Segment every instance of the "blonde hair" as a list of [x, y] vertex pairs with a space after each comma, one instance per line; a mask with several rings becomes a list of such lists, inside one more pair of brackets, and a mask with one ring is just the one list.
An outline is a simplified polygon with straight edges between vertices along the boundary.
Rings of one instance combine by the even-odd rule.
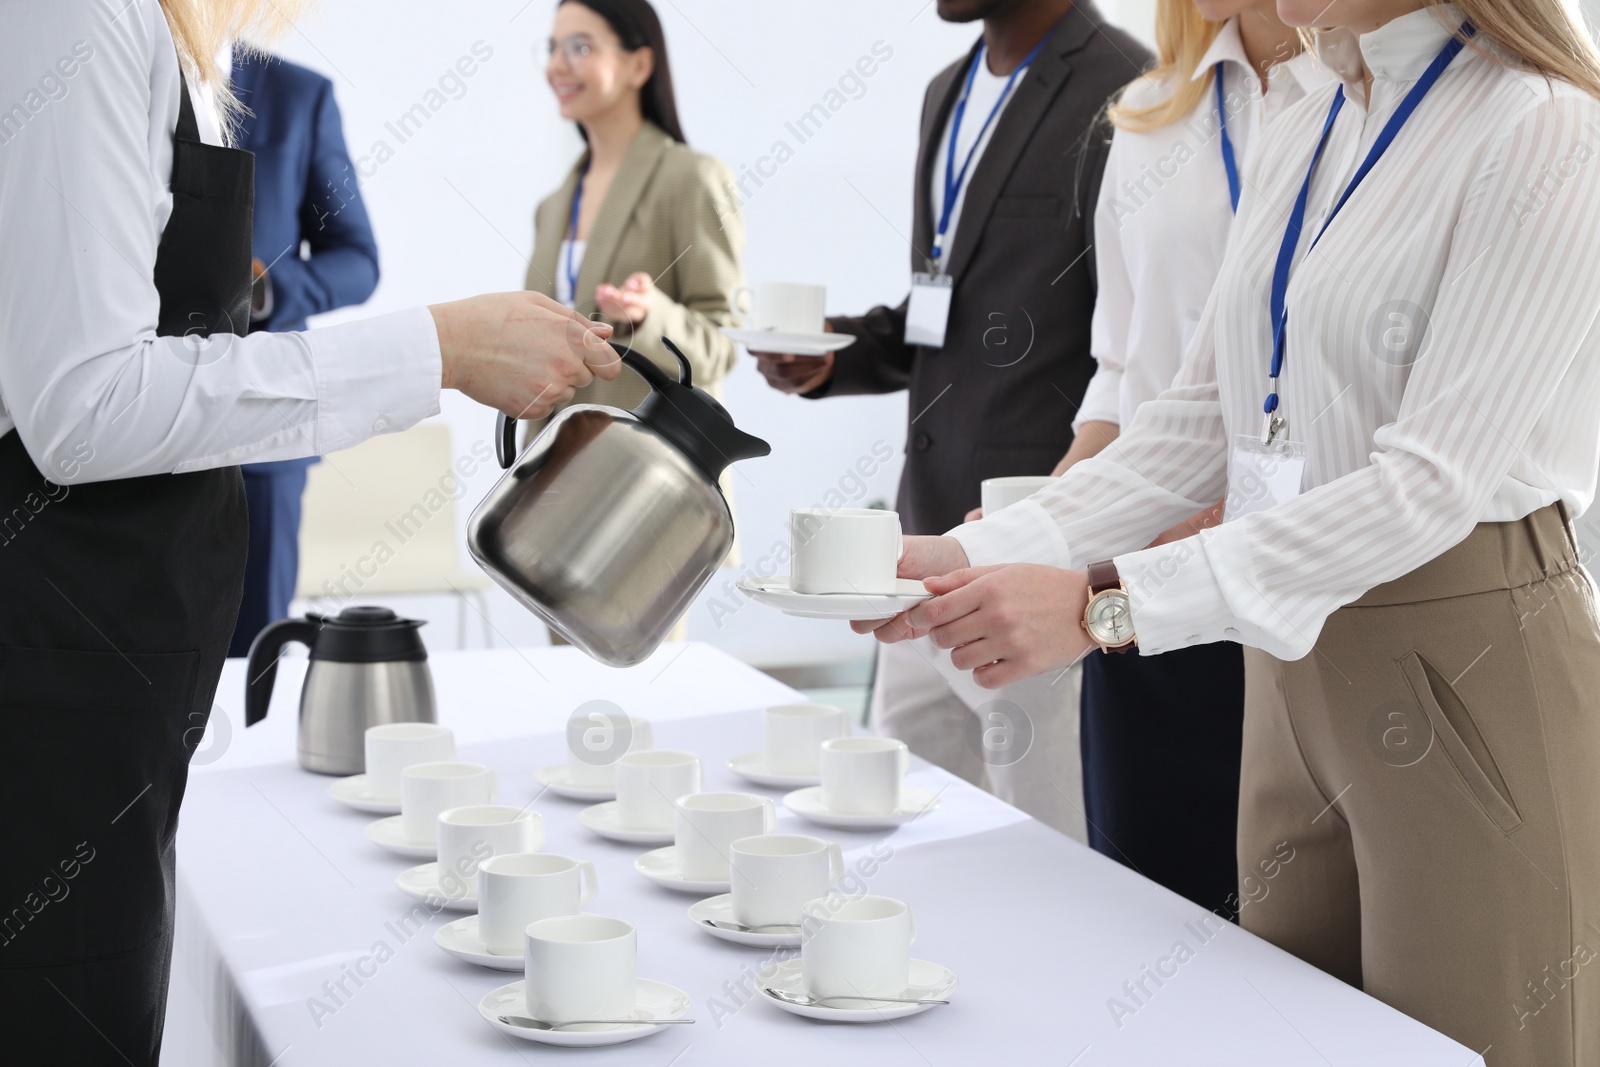
[[[1155, 31], [1158, 60], [1157, 66], [1125, 89], [1122, 97], [1106, 111], [1114, 126], [1136, 133], [1148, 132], [1179, 121], [1197, 105], [1211, 86], [1211, 74], [1202, 79], [1193, 78], [1198, 65], [1223, 27], [1222, 23], [1211, 22], [1203, 18], [1192, 0], [1159, 0]], [[1143, 83], [1170, 83], [1175, 89], [1165, 100], [1141, 107], [1132, 107], [1123, 102], [1129, 90]]]
[[254, 41], [270, 41], [286, 30], [304, 5], [304, 0], [159, 0], [187, 74], [202, 84], [211, 87], [218, 105], [227, 117], [234, 117], [239, 104], [217, 66], [216, 55], [226, 45], [247, 35]]
[[1499, 63], [1525, 69], [1550, 79], [1567, 82], [1600, 100], [1600, 52], [1571, 12], [1558, 0], [1424, 0], [1425, 6], [1434, 8], [1435, 17], [1447, 18], [1438, 8], [1450, 1], [1476, 26], [1477, 33], [1468, 46]]

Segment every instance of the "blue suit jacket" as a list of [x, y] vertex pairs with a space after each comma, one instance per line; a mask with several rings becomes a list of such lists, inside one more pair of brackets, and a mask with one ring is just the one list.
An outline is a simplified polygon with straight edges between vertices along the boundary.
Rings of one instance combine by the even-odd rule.
[[[277, 58], [235, 51], [232, 75], [235, 92], [249, 111], [243, 118], [238, 146], [255, 153], [254, 255], [267, 265], [274, 303], [269, 316], [251, 328], [285, 332], [304, 329], [308, 316], [365, 301], [373, 293], [379, 277], [377, 247], [346, 146], [331, 82], [315, 72]], [[301, 241], [309, 245], [309, 258], [301, 259]]]

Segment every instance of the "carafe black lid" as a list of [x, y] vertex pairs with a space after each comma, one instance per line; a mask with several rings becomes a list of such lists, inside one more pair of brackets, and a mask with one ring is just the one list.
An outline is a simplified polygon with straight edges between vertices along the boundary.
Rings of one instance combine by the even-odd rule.
[[358, 663], [426, 660], [427, 654], [418, 631], [425, 621], [402, 618], [388, 608], [373, 606], [346, 607], [335, 616], [307, 615], [320, 626], [311, 650], [311, 658], [324, 661]]
[[738, 429], [726, 409], [706, 391], [693, 385], [690, 364], [678, 347], [664, 335], [660, 340], [679, 365], [679, 379], [674, 381], [642, 354], [614, 343], [626, 364], [640, 374], [651, 387], [651, 392], [634, 410], [634, 414], [672, 443], [714, 481], [729, 464], [740, 460], [768, 455], [771, 449], [768, 443]]

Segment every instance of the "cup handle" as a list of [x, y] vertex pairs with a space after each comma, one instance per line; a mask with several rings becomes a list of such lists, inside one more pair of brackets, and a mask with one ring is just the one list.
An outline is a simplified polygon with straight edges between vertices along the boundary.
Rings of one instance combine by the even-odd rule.
[[905, 554], [905, 549], [903, 529], [900, 522], [898, 514], [895, 517], [896, 524], [897, 554], [897, 563], [902, 560]]
[[844, 864], [842, 856], [842, 849], [838, 843], [830, 841], [827, 846], [830, 860], [830, 870], [829, 883], [830, 887], [840, 879], [844, 872]]
[[589, 903], [597, 896], [598, 888], [598, 882], [596, 870], [592, 862], [581, 859], [578, 863], [584, 888], [580, 896], [580, 905]]
[[917, 939], [917, 927], [914, 912], [910, 905], [907, 903], [907, 913], [910, 924], [910, 943], [915, 943]]
[[770, 798], [762, 798], [764, 813], [764, 828], [763, 833], [770, 834], [774, 831], [776, 821], [775, 806], [774, 801]]
[[[730, 293], [729, 307], [743, 319], [747, 319], [753, 313], [754, 305], [754, 294], [749, 286], [739, 286]], [[741, 308], [740, 300], [741, 294], [751, 298], [744, 308]]]

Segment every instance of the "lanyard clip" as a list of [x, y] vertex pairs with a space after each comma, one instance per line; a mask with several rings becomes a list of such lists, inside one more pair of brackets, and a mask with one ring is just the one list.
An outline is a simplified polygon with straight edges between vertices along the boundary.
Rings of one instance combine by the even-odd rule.
[[1264, 414], [1262, 441], [1263, 446], [1270, 446], [1278, 435], [1283, 431], [1286, 425], [1286, 420], [1275, 411]]

